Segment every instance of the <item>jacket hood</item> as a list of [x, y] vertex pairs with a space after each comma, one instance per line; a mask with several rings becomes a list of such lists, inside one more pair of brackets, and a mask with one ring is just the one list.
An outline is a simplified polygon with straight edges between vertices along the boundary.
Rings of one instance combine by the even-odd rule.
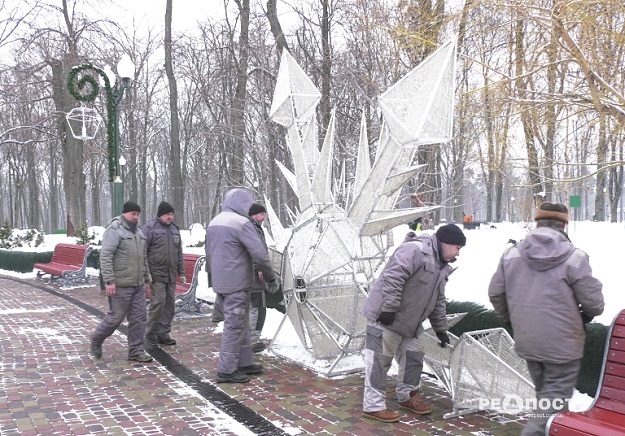
[[562, 232], [551, 228], [541, 227], [530, 232], [525, 239], [516, 244], [522, 256], [533, 269], [540, 271], [548, 270], [561, 264], [567, 260], [575, 252], [575, 247]]
[[425, 233], [425, 232], [418, 235], [411, 230], [406, 236], [403, 242], [420, 241], [426, 249], [434, 253], [434, 257], [440, 260], [440, 251], [439, 242], [434, 234]]
[[223, 204], [222, 211], [232, 211], [238, 214], [243, 216], [248, 217], [248, 212], [250, 207], [254, 202], [252, 197], [248, 191], [240, 188], [236, 188], [231, 190], [226, 193]]
[[126, 222], [122, 217], [123, 216], [120, 215], [113, 217], [108, 223], [106, 227], [107, 227], [116, 222], [117, 222], [117, 226], [120, 226], [125, 227], [125, 228], [130, 230], [130, 228]]

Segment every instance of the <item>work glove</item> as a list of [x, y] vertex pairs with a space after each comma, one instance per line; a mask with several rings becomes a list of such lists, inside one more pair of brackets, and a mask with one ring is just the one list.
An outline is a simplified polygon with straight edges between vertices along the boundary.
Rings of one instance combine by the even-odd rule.
[[381, 312], [376, 321], [386, 326], [393, 324], [395, 317], [395, 312]]
[[441, 348], [445, 348], [447, 344], [451, 343], [450, 342], [450, 339], [446, 331], [442, 331], [444, 332], [436, 332], [436, 335], [441, 342], [440, 341], [440, 346]]
[[267, 292], [271, 294], [277, 293], [279, 291], [280, 287], [280, 283], [279, 279], [275, 279], [269, 282], [266, 282], [267, 286]]

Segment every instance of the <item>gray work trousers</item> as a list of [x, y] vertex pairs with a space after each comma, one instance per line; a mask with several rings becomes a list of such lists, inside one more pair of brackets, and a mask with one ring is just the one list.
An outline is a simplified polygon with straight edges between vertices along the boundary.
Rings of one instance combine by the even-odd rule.
[[581, 358], [567, 363], [558, 364], [527, 360], [527, 365], [535, 387], [537, 402], [538, 407], [534, 408], [526, 425], [521, 434], [523, 436], [544, 436], [546, 433], [546, 425], [550, 416], [561, 411], [568, 411], [568, 403], [565, 399], [570, 399], [573, 394], [575, 384], [576, 384], [581, 367]]
[[218, 368], [218, 372], [230, 374], [236, 371], [238, 367], [247, 366], [254, 364], [254, 358], [251, 348], [250, 335], [249, 314], [250, 304], [249, 291], [242, 290], [227, 294], [222, 294], [224, 322], [220, 350]]
[[104, 317], [91, 336], [91, 340], [93, 344], [100, 345], [112, 334], [124, 320], [127, 316], [128, 322], [128, 355], [132, 356], [140, 354], [144, 352], [144, 336], [146, 321], [146, 292], [145, 285], [134, 287], [117, 287], [115, 293], [109, 297], [110, 310]]
[[260, 342], [260, 338], [265, 321], [267, 309], [266, 310], [265, 291], [252, 291], [250, 294], [250, 315], [251, 343], [252, 345]]
[[155, 344], [160, 339], [168, 338], [171, 331], [171, 324], [174, 316], [175, 308], [175, 293], [176, 283], [154, 282], [151, 284], [152, 296], [149, 308], [148, 319], [146, 329], [146, 338]]
[[399, 402], [410, 400], [410, 393], [418, 389], [422, 372], [424, 354], [421, 346], [415, 337], [410, 338], [404, 337], [390, 330], [381, 324], [368, 321], [364, 354], [365, 371], [363, 405], [363, 412], [374, 412], [386, 409], [386, 388], [387, 374], [394, 357], [398, 365], [396, 393]]

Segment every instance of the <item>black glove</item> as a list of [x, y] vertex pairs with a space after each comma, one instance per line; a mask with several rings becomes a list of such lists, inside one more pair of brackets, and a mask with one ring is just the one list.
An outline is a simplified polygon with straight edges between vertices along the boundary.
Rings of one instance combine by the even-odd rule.
[[271, 294], [277, 293], [279, 291], [280, 287], [280, 280], [276, 279], [266, 283], [267, 285], [267, 292]]
[[377, 319], [378, 322], [386, 326], [393, 324], [395, 317], [395, 312], [381, 312]]
[[450, 342], [450, 339], [446, 331], [442, 331], [444, 332], [436, 332], [436, 335], [441, 342], [440, 343], [441, 348], [445, 348], [447, 344], [451, 343]]

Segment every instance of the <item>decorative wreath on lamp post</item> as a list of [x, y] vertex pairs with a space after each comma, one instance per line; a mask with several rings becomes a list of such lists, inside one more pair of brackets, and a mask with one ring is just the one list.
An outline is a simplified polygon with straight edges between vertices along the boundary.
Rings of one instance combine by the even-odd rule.
[[81, 102], [94, 102], [100, 90], [100, 84], [96, 77], [100, 76], [104, 81], [104, 87], [106, 95], [107, 129], [107, 148], [109, 181], [113, 181], [116, 174], [115, 147], [114, 107], [115, 103], [112, 88], [107, 74], [102, 70], [90, 64], [85, 64], [74, 68], [69, 72], [67, 80], [67, 85], [69, 93], [77, 100]]

